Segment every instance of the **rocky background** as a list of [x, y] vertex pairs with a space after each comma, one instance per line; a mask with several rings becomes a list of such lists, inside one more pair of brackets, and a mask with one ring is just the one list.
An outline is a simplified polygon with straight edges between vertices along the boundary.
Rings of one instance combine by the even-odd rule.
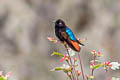
[[[55, 37], [54, 30], [54, 24], [50, 22], [59, 18], [63, 19], [66, 23], [73, 31], [77, 37], [84, 38], [88, 38], [88, 39], [85, 43], [84, 41], [85, 47], [83, 47], [81, 53], [83, 61], [85, 73], [89, 73], [90, 70], [88, 65], [90, 60], [91, 60], [90, 51], [94, 49], [99, 50], [104, 56], [100, 59], [103, 61], [116, 61], [120, 62], [120, 0], [0, 0], [0, 70], [6, 72], [11, 71], [12, 73], [10, 80], [66, 80], [66, 76], [61, 72], [51, 72], [50, 69], [51, 69], [55, 66], [58, 66], [63, 64], [59, 63], [60, 58], [58, 57], [51, 57], [50, 54], [54, 51], [65, 52], [65, 50], [63, 46], [62, 45], [54, 44], [48, 41], [47, 38], [48, 36]], [[104, 71], [100, 69], [98, 69], [95, 73], [96, 79], [94, 80], [104, 80]], [[115, 77], [120, 77], [120, 70], [116, 71], [111, 71], [111, 75]]]

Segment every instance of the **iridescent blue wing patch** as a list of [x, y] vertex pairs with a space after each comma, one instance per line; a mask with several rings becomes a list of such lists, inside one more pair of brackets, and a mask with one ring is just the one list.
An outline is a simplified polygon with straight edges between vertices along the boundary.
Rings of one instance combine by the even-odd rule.
[[72, 30], [67, 27], [66, 28], [66, 32], [71, 40], [76, 41], [76, 39], [72, 31]]

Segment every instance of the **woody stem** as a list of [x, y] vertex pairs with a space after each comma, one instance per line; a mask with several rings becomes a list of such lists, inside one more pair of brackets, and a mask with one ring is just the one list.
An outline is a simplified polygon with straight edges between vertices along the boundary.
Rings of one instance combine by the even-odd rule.
[[64, 44], [65, 47], [67, 51], [67, 53], [70, 58], [71, 67], [73, 67], [73, 73], [72, 71], [73, 75], [73, 79], [75, 80], [78, 80], [75, 70], [74, 66], [72, 62], [71, 56], [70, 55], [66, 44]]
[[[92, 77], [94, 73], [94, 69], [92, 69], [91, 73]], [[94, 57], [93, 61], [95, 62], [96, 56], [95, 54]]]
[[82, 66], [82, 62], [80, 57], [80, 53], [78, 53], [78, 55], [80, 63], [81, 70], [82, 74], [83, 80], [85, 80], [84, 75], [83, 67]]

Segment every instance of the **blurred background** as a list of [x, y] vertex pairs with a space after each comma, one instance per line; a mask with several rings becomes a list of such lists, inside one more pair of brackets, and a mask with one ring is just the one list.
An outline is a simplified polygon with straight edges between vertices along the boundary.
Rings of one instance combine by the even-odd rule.
[[[94, 49], [101, 52], [104, 56], [101, 58], [101, 61], [115, 61], [120, 62], [120, 0], [0, 0], [0, 71], [4, 71], [5, 73], [11, 71], [12, 73], [10, 80], [65, 80], [67, 79], [65, 74], [61, 72], [52, 72], [49, 70], [56, 66], [60, 66], [63, 64], [59, 62], [60, 58], [56, 56], [50, 56], [53, 51], [61, 52], [64, 53], [65, 51], [63, 45], [60, 45], [52, 43], [47, 40], [47, 36], [56, 38], [54, 32], [54, 24], [49, 21], [51, 21], [59, 19], [57, 18], [63, 19], [66, 23], [73, 31], [76, 36], [82, 38], [80, 39], [88, 38], [88, 40], [84, 42], [85, 46], [86, 47], [82, 47], [81, 54], [84, 66], [84, 70], [87, 75], [90, 71], [89, 66], [89, 61], [93, 59], [91, 58], [90, 54], [90, 51]], [[99, 69], [95, 71], [96, 80], [103, 80], [105, 79], [104, 72], [106, 72], [102, 69]], [[111, 71], [110, 75], [116, 77], [120, 77], [120, 70], [116, 70], [118, 71]]]

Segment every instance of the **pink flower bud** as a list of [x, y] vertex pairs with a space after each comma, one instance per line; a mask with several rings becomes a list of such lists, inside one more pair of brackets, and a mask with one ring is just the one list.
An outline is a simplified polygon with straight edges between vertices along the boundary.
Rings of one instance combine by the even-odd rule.
[[112, 64], [110, 62], [106, 61], [105, 63], [104, 61], [104, 66], [112, 67]]
[[99, 57], [103, 56], [98, 50], [97, 55]]
[[97, 54], [96, 50], [92, 50], [91, 53], [93, 56], [96, 56], [96, 52]]
[[5, 76], [6, 78], [10, 77], [11, 73], [12, 72], [8, 72]]
[[0, 76], [2, 76], [3, 71], [0, 71]]

